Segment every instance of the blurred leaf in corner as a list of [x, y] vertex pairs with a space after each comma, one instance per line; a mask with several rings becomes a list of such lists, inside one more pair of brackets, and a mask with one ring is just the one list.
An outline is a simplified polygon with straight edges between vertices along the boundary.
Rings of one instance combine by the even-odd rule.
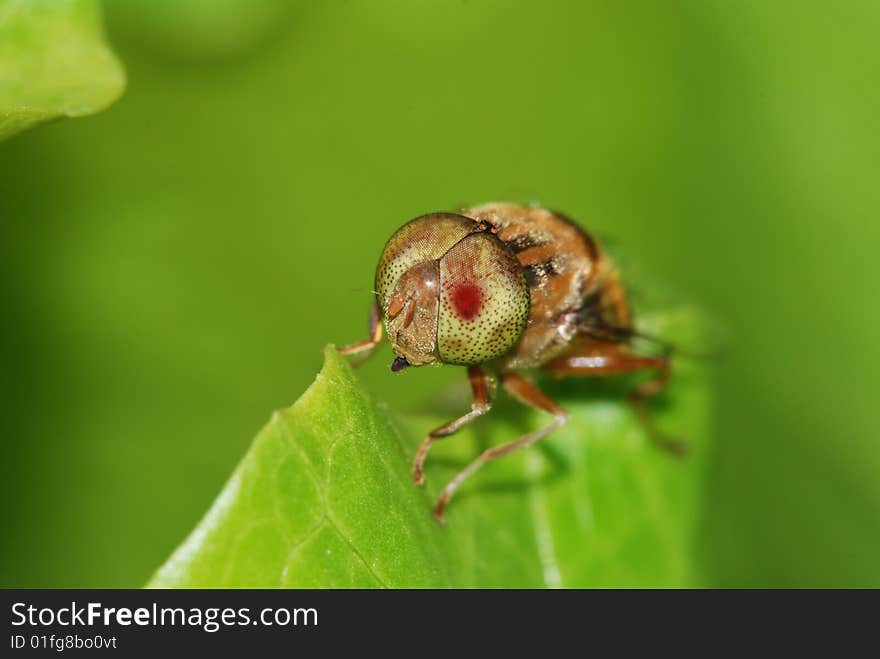
[[301, 4], [287, 0], [156, 0], [117, 0], [107, 6], [108, 20], [113, 32], [129, 43], [139, 44], [154, 56], [179, 63], [196, 64], [214, 63], [235, 60], [266, 47], [285, 33], [294, 15], [301, 9]]
[[122, 65], [107, 45], [103, 31], [100, 7], [96, 0], [0, 0], [0, 139], [7, 138], [34, 125], [60, 117], [73, 117], [91, 114], [104, 109], [119, 97], [125, 86], [125, 74]]

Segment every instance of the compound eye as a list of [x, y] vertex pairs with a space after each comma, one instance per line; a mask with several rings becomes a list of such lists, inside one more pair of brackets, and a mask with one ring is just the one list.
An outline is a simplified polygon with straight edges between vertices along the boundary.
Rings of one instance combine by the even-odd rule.
[[459, 242], [440, 259], [440, 305], [438, 321], [437, 347], [440, 358], [445, 363], [466, 365], [483, 363], [501, 356], [511, 349], [524, 330], [529, 315], [529, 296], [527, 284], [518, 261], [493, 234], [483, 232], [470, 235]]
[[426, 261], [435, 261], [439, 259], [460, 240], [473, 232], [476, 223], [467, 217], [450, 213], [433, 213], [416, 218], [409, 222], [395, 232], [385, 245], [376, 272], [375, 284], [380, 306], [384, 312], [390, 303], [392, 294], [402, 276], [411, 269]]
[[450, 213], [433, 213], [415, 219], [400, 228], [387, 242], [379, 261], [375, 279], [377, 299], [385, 327], [394, 351], [402, 361], [396, 361], [393, 370], [400, 370], [406, 364], [414, 366], [437, 362], [437, 323], [439, 307], [439, 259], [461, 240], [473, 232], [476, 222], [466, 217]]

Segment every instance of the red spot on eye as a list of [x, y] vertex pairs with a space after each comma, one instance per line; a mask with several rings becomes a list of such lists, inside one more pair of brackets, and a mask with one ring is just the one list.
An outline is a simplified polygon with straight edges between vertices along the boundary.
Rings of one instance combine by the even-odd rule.
[[482, 304], [482, 295], [479, 287], [471, 282], [457, 285], [453, 288], [450, 295], [453, 306], [460, 317], [465, 320], [472, 320], [480, 311]]

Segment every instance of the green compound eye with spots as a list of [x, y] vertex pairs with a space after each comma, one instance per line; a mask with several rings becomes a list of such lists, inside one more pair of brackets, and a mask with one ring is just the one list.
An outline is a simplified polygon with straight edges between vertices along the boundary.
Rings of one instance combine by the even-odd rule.
[[521, 267], [515, 256], [497, 237], [490, 226], [453, 213], [434, 213], [413, 220], [396, 232], [385, 246], [376, 272], [376, 288], [379, 307], [392, 346], [399, 359], [395, 364], [418, 365], [436, 363], [471, 365], [486, 363], [507, 353], [522, 335], [529, 317], [529, 290]]

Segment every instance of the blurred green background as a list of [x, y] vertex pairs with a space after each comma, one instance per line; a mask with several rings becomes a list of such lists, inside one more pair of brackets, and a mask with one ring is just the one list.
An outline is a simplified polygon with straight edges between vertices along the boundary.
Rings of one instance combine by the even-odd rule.
[[[140, 586], [192, 528], [272, 409], [291, 403], [314, 378], [325, 342], [345, 343], [364, 336], [374, 265], [385, 239], [401, 222], [423, 212], [490, 200], [541, 201], [622, 245], [629, 259], [721, 319], [730, 340], [717, 365], [717, 454], [706, 498], [701, 551], [709, 584], [731, 586], [880, 586], [880, 443], [875, 415], [880, 369], [874, 259], [880, 231], [880, 43], [880, 6], [875, 2], [670, 2], [340, 1], [105, 2], [106, 30], [129, 75], [121, 101], [100, 115], [43, 126], [0, 144], [0, 252], [2, 419], [0, 586]], [[402, 381], [387, 374], [388, 351], [362, 371], [371, 390], [400, 410], [425, 402], [437, 388], [461, 376], [457, 369], [431, 369]]]

